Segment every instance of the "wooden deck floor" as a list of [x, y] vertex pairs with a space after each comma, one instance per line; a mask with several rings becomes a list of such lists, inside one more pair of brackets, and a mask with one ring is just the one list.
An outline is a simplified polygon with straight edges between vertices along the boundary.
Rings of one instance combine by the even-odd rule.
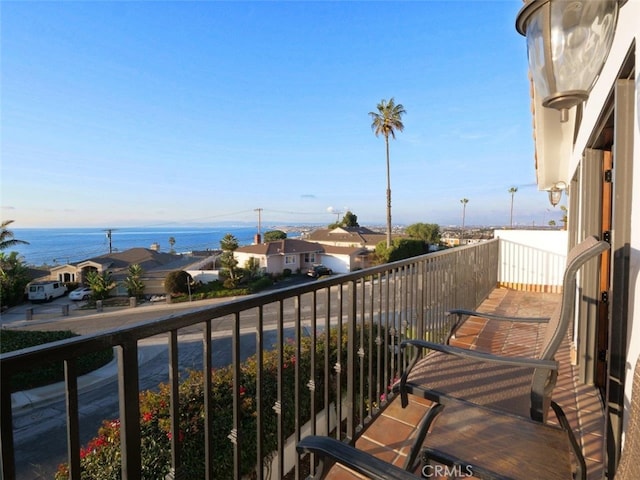
[[[570, 363], [570, 344], [568, 338], [560, 347], [557, 358], [561, 366], [553, 398], [564, 410], [578, 440], [581, 444], [587, 465], [587, 480], [603, 479], [603, 448], [604, 416], [602, 402], [596, 389], [579, 383], [576, 369]], [[426, 412], [430, 405], [429, 401], [410, 396], [410, 405], [404, 409], [400, 405], [399, 398], [395, 398], [361, 435], [356, 443], [356, 447], [401, 467], [412, 443], [419, 420]], [[525, 328], [505, 328], [501, 322], [494, 322], [490, 325], [479, 319], [472, 318], [467, 321], [456, 337], [457, 344], [468, 348], [502, 353], [506, 355], [533, 355], [539, 347], [545, 327], [529, 325]], [[560, 300], [560, 294], [523, 292], [499, 288], [495, 290], [478, 310], [483, 311], [492, 311], [506, 315], [532, 317], [549, 315]], [[364, 478], [336, 464], [325, 478], [332, 479]]]

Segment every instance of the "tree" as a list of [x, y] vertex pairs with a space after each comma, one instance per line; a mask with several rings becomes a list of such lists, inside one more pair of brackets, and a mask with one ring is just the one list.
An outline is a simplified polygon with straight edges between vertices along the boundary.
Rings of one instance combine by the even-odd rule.
[[238, 262], [234, 256], [234, 252], [239, 246], [238, 240], [231, 234], [226, 234], [220, 241], [221, 248], [223, 252], [220, 257], [220, 261], [226, 275], [228, 281], [225, 281], [225, 286], [229, 288], [235, 288], [239, 281], [237, 269]]
[[22, 240], [15, 239], [13, 232], [7, 229], [7, 226], [14, 222], [12, 220], [6, 220], [1, 223], [0, 228], [0, 250], [4, 250], [19, 244], [28, 244], [30, 243]]
[[566, 206], [562, 205], [560, 207], [561, 211], [562, 209], [563, 215], [561, 220], [563, 223], [563, 229], [565, 230], [567, 229], [568, 215], [568, 211]]
[[465, 223], [466, 205], [469, 201], [467, 198], [464, 198], [459, 201], [461, 202], [463, 206], [462, 223], [462, 234], [464, 234]]
[[125, 285], [127, 289], [128, 295], [131, 297], [141, 298], [143, 294], [145, 286], [141, 278], [144, 272], [143, 268], [138, 264], [131, 264], [128, 269], [128, 275], [125, 280]]
[[510, 223], [510, 227], [513, 228], [513, 212], [514, 196], [518, 189], [517, 187], [511, 187], [508, 191], [511, 195], [511, 204]]
[[176, 242], [175, 238], [172, 235], [170, 238], [169, 236], [168, 242], [170, 246], [170, 253], [175, 253], [174, 246]]
[[22, 261], [17, 252], [12, 252], [8, 255], [0, 251], [0, 305], [7, 306], [13, 306], [19, 304], [23, 300], [25, 289], [30, 280], [28, 267]]
[[337, 222], [328, 225], [328, 229], [333, 229], [343, 227], [359, 227], [357, 220], [357, 215], [353, 214], [351, 211], [347, 211], [341, 220]]
[[391, 194], [390, 171], [389, 146], [389, 135], [395, 140], [395, 129], [401, 132], [405, 129], [401, 118], [406, 112], [402, 104], [395, 104], [393, 96], [388, 102], [383, 99], [377, 106], [377, 112], [368, 112], [372, 120], [372, 129], [377, 137], [381, 134], [385, 137], [386, 155], [386, 166], [387, 188], [386, 192], [387, 200], [387, 248], [391, 248]]
[[164, 284], [165, 292], [170, 295], [179, 294], [185, 294], [189, 293], [191, 283], [192, 285], [193, 280], [191, 276], [188, 272], [182, 270], [170, 271], [165, 278]]
[[287, 238], [287, 234], [283, 231], [279, 230], [273, 230], [271, 231], [266, 231], [264, 235], [264, 239], [267, 243], [269, 242], [286, 239]]
[[100, 274], [95, 270], [90, 270], [86, 276], [86, 282], [91, 289], [93, 298], [97, 300], [104, 300], [109, 296], [109, 292], [117, 285], [112, 279], [111, 273], [109, 271], [105, 271]]
[[405, 233], [412, 238], [421, 240], [428, 244], [440, 244], [441, 235], [440, 228], [438, 224], [415, 223], [415, 224], [410, 225], [405, 229]]
[[350, 211], [347, 211], [344, 215], [341, 224], [345, 227], [359, 227], [359, 225], [357, 219], [358, 217]]
[[258, 277], [260, 272], [260, 262], [256, 257], [251, 257], [246, 260], [244, 267], [248, 273], [251, 279], [254, 279]]

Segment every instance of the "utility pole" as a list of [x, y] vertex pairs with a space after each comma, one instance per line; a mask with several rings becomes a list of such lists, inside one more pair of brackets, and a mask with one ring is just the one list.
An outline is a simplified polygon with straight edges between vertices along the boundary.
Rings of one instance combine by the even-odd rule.
[[255, 243], [261, 243], [261, 213], [263, 209], [264, 208], [257, 208], [253, 210], [258, 212], [258, 232], [257, 236], [258, 242]]
[[113, 229], [106, 229], [106, 237], [108, 238], [109, 244], [109, 254], [112, 254], [112, 233]]

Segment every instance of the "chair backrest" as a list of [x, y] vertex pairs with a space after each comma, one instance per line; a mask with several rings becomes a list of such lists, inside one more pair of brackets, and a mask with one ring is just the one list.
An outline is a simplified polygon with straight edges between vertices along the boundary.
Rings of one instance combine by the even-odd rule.
[[565, 336], [569, 325], [573, 318], [576, 300], [577, 273], [583, 265], [591, 259], [599, 255], [610, 247], [609, 243], [598, 239], [594, 236], [590, 236], [572, 248], [568, 255], [563, 281], [562, 301], [551, 316], [545, 331], [545, 336], [540, 355], [540, 359], [552, 360]]
[[614, 476], [615, 480], [635, 480], [640, 478], [640, 357], [637, 358], [634, 373], [632, 390], [629, 409], [627, 410], [628, 414], [628, 421], [624, 439], [620, 461]]

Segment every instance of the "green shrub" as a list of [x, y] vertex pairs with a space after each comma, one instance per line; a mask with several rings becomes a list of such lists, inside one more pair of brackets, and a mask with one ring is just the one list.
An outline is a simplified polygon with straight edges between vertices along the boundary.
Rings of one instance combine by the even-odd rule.
[[[79, 336], [71, 331], [30, 331], [8, 330], [4, 329], [2, 333], [0, 345], [0, 352], [5, 353], [25, 348]], [[47, 362], [39, 365], [36, 369], [17, 373], [11, 380], [11, 391], [16, 392], [46, 385], [64, 380], [64, 367], [62, 362]], [[93, 371], [110, 362], [113, 358], [113, 350], [110, 348], [84, 355], [78, 359], [77, 366], [78, 374], [81, 375]]]
[[274, 283], [272, 279], [267, 276], [263, 276], [252, 282], [249, 286], [250, 288], [253, 292], [257, 292], [273, 285]]
[[235, 289], [236, 285], [236, 281], [230, 278], [228, 278], [224, 280], [223, 285], [225, 288], [226, 289], [230, 290]]
[[175, 271], [169, 272], [165, 278], [164, 283], [165, 292], [170, 295], [179, 294], [187, 294], [189, 291], [189, 284], [193, 281], [191, 275], [185, 271], [181, 270], [177, 270]]
[[428, 253], [428, 244], [421, 240], [402, 238], [398, 238], [393, 240], [391, 247], [387, 248], [385, 241], [380, 242], [376, 245], [375, 254], [376, 263], [382, 264], [396, 261], [421, 255]]
[[[256, 374], [257, 370], [257, 357], [251, 357], [241, 365], [239, 382], [240, 410], [240, 427], [238, 433], [241, 461], [241, 474], [246, 477], [254, 474], [256, 467], [257, 420], [260, 415], [263, 427], [263, 452], [277, 451], [278, 417], [273, 408], [278, 398], [278, 373], [279, 351], [264, 351], [261, 389], [262, 411], [258, 411]], [[156, 391], [146, 391], [140, 394], [140, 424], [142, 439], [142, 478], [152, 480], [164, 478], [170, 467], [170, 386], [162, 383]], [[191, 371], [179, 385], [179, 439], [185, 478], [204, 478], [204, 434], [205, 426], [203, 376], [202, 371]], [[213, 478], [233, 478], [234, 446], [227, 436], [233, 430], [233, 370], [230, 366], [212, 371], [212, 405], [211, 431], [215, 433], [213, 437]], [[81, 451], [81, 479], [120, 480], [120, 423], [116, 420], [105, 420], [96, 437]], [[297, 359], [294, 343], [284, 343], [282, 350], [281, 405], [285, 436], [292, 434], [295, 428], [294, 402], [295, 398], [295, 366], [299, 365], [301, 386], [309, 382], [311, 339], [304, 338], [301, 345], [301, 356]], [[315, 389], [313, 393], [307, 388], [300, 388], [298, 392], [303, 422], [310, 418], [310, 398], [314, 394], [317, 408], [322, 409], [325, 385], [324, 362], [326, 335], [320, 335], [316, 340], [316, 366]], [[329, 357], [331, 366], [337, 363], [337, 332], [331, 329], [329, 341]], [[69, 479], [68, 466], [63, 464], [58, 469], [56, 480]], [[333, 370], [327, 380], [333, 399], [337, 387]], [[341, 364], [346, 364], [346, 332], [342, 337]], [[344, 379], [340, 389], [344, 394]]]

